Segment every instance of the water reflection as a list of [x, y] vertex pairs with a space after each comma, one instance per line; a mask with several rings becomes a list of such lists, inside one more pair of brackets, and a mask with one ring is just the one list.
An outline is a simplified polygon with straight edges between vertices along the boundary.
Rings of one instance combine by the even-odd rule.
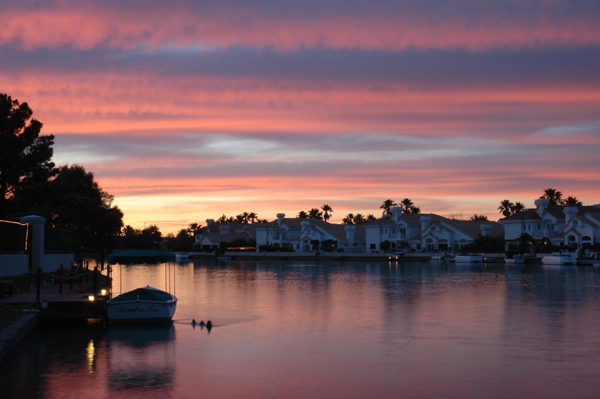
[[[458, 265], [450, 263], [260, 261], [256, 262], [192, 262], [175, 265], [173, 281], [179, 300], [175, 323], [167, 326], [121, 326], [45, 330], [31, 339], [0, 373], [0, 391], [8, 397], [69, 398], [200, 397], [378, 397], [596, 397], [600, 350], [600, 268], [548, 268], [540, 265], [506, 266], [500, 264]], [[125, 290], [147, 285], [165, 286], [164, 268], [149, 265], [124, 268], [122, 284]], [[211, 320], [215, 326], [211, 333], [190, 323]]]
[[170, 324], [165, 326], [149, 326], [145, 325], [129, 326], [110, 326], [107, 333], [108, 353], [108, 378], [110, 390], [149, 389], [161, 388], [162, 392], [169, 391], [172, 386], [176, 372], [175, 345], [175, 327]]

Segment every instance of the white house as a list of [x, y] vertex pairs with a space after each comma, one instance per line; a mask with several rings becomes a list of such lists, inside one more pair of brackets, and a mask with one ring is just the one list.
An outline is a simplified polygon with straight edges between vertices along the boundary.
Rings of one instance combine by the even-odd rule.
[[535, 239], [557, 247], [580, 249], [586, 249], [595, 242], [600, 241], [600, 205], [590, 206], [569, 207], [551, 204], [548, 199], [541, 198], [534, 201], [536, 209], [528, 209], [500, 220], [505, 227], [505, 238], [508, 245], [517, 245], [522, 233], [527, 233]]
[[215, 223], [213, 219], [206, 219], [206, 227], [200, 229], [196, 232], [195, 237], [194, 246], [199, 249], [204, 249], [219, 248], [222, 242], [227, 243], [237, 239], [253, 240], [256, 236], [255, 228], [261, 224], [255, 223], [250, 224], [244, 223]]
[[417, 251], [424, 250], [429, 252], [438, 251], [459, 251], [466, 245], [471, 243], [480, 235], [490, 235], [495, 236], [504, 234], [504, 229], [499, 223], [488, 221], [472, 221], [454, 220], [435, 214], [423, 214], [403, 213], [403, 207], [393, 207], [391, 215], [385, 215], [380, 219], [365, 224], [367, 252], [380, 252], [380, 242], [389, 241], [393, 248], [404, 248]]
[[290, 248], [297, 252], [311, 252], [315, 251], [336, 252], [364, 252], [365, 244], [364, 226], [348, 226], [329, 223], [323, 220], [313, 219], [285, 218], [285, 214], [279, 213], [275, 221], [256, 227], [257, 252], [262, 245], [271, 245], [282, 248]]

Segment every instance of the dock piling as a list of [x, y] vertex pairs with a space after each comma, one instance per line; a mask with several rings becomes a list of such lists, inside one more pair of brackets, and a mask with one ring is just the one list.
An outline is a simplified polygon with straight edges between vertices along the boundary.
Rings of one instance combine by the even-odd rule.
[[98, 292], [97, 288], [98, 280], [97, 273], [98, 275], [98, 267], [96, 266], [94, 267], [93, 276], [93, 293], [94, 297], [97, 297], [97, 292]]
[[64, 265], [60, 264], [59, 271], [59, 282], [58, 280], [59, 286], [59, 294], [62, 294], [63, 292], [62, 285], [63, 279], [62, 281], [63, 270], [63, 266]]
[[38, 267], [36, 273], [37, 282], [36, 297], [36, 304], [38, 308], [40, 307], [41, 303], [40, 296], [41, 298], [41, 269], [42, 268]]

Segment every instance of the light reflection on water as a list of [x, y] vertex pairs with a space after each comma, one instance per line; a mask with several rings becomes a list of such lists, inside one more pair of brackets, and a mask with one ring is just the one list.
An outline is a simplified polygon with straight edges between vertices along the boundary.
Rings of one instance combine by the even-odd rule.
[[[373, 262], [309, 263], [265, 261], [261, 262], [194, 262], [175, 265], [167, 278], [164, 266], [127, 266], [115, 271], [115, 287], [122, 286], [124, 291], [148, 284], [161, 288], [170, 285], [180, 300], [173, 325], [160, 327], [141, 326], [79, 327], [46, 329], [32, 337], [2, 369], [0, 392], [14, 398], [256, 397], [332, 397], [336, 398], [391, 397], [499, 397], [597, 398], [600, 363], [600, 271], [593, 268], [505, 267], [501, 265], [458, 265], [443, 263], [381, 263]], [[191, 320], [211, 320], [215, 327], [210, 331], [190, 324]]]

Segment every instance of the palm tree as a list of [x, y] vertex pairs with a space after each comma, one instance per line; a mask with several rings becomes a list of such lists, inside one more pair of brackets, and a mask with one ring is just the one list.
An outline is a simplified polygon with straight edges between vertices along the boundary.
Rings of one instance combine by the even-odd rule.
[[243, 212], [242, 215], [244, 220], [243, 221], [244, 223], [248, 223], [249, 221], [249, 213], [247, 212]]
[[386, 201], [385, 199], [380, 207], [380, 209], [383, 209], [382, 215], [387, 214], [391, 214], [391, 208], [397, 205], [392, 199], [387, 199]]
[[307, 212], [303, 211], [300, 211], [297, 216], [297, 218], [303, 219], [307, 219], [308, 217], [308, 216]]
[[326, 221], [328, 221], [330, 219], [331, 215], [332, 212], [333, 214], [333, 209], [328, 204], [324, 204], [321, 208], [324, 213], [323, 215], [323, 219]]
[[479, 215], [475, 214], [473, 216], [468, 219], [471, 221], [488, 221], [488, 220], [487, 216], [483, 215]]
[[350, 212], [347, 216], [342, 219], [342, 223], [348, 225], [353, 225], [354, 223], [354, 215], [351, 213]]
[[407, 198], [404, 198], [400, 203], [404, 208], [404, 213], [410, 213], [412, 208], [414, 205], [413, 201], [411, 199]]
[[317, 219], [321, 220], [323, 219], [323, 215], [322, 211], [318, 208], [313, 208], [308, 211], [308, 215], [309, 219]]
[[366, 217], [366, 221], [371, 221], [376, 220], [376, 217], [372, 214], [368, 214]]
[[532, 236], [525, 232], [522, 232], [518, 239], [519, 243], [518, 245], [520, 249], [522, 252], [526, 252], [529, 248], [531, 246], [535, 245], [535, 241]]
[[216, 220], [216, 222], [221, 223], [227, 223], [228, 221], [228, 217], [224, 214]]
[[364, 221], [364, 217], [361, 213], [357, 213], [356, 215], [355, 213], [353, 220], [354, 224], [359, 225], [357, 224], [362, 224]]
[[202, 227], [200, 224], [196, 223], [190, 223], [188, 226], [188, 231], [193, 235], [195, 235], [198, 230]]
[[544, 195], [539, 198], [545, 198], [550, 200], [550, 204], [557, 205], [555, 204], [560, 204], [562, 201], [562, 193], [552, 188], [548, 188], [544, 190]]
[[511, 214], [516, 214], [523, 211], [525, 208], [524, 204], [518, 201], [514, 203], [511, 209]]
[[500, 202], [500, 206], [498, 208], [499, 212], [503, 214], [506, 218], [512, 214], [512, 210], [514, 206], [514, 205], [510, 200], [506, 199]]
[[582, 204], [582, 202], [576, 199], [578, 198], [569, 196], [568, 198], [562, 201], [562, 205], [571, 207], [572, 206], [581, 206]]
[[248, 214], [248, 218], [252, 224], [253, 222], [254, 224], [255, 219], [257, 219], [257, 214], [255, 212], [251, 212]]
[[417, 214], [421, 212], [420, 207], [414, 206], [411, 209], [411, 213], [413, 213]]

